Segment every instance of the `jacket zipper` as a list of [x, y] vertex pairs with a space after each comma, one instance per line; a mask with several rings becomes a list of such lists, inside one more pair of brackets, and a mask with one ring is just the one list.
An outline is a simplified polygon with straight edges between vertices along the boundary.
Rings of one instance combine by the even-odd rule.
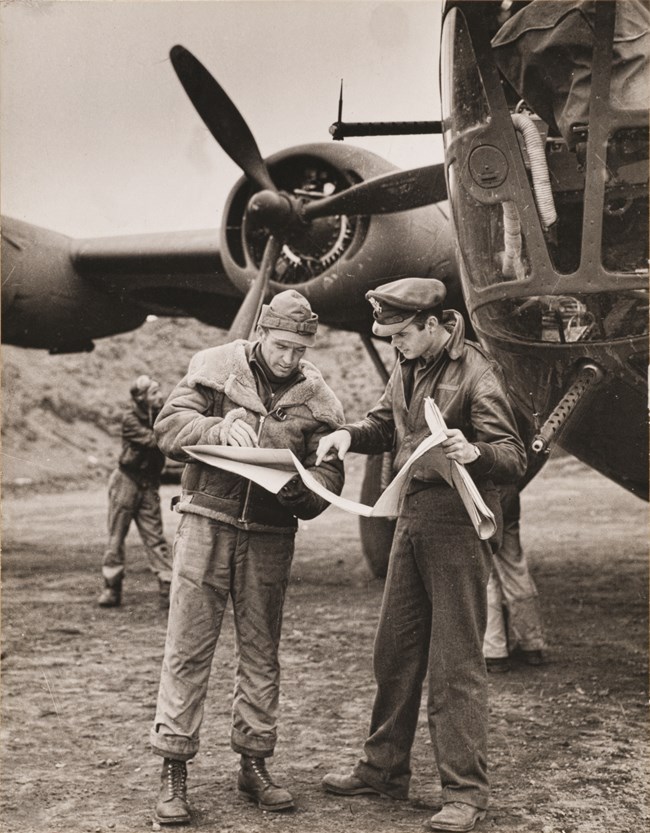
[[[246, 514], [249, 502], [252, 485], [254, 484], [249, 480], [242, 509], [240, 513], [239, 522], [246, 523]], [[265, 415], [261, 415], [257, 435], [258, 446], [265, 420], [269, 414]]]
[[[296, 384], [297, 380], [294, 380], [290, 385], [280, 388], [272, 398], [267, 411], [267, 415], [261, 415], [256, 439], [259, 444], [264, 424], [267, 418], [275, 412], [278, 402], [287, 391]], [[248, 507], [251, 491], [253, 485], [252, 481], [249, 481], [239, 519], [237, 520], [241, 523], [247, 523], [246, 518], [246, 514]], [[287, 417], [285, 415], [283, 419]]]

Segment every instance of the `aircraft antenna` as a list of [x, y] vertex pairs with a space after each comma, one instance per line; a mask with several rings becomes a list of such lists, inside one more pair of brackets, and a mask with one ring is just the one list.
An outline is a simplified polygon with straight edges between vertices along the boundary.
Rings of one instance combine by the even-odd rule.
[[350, 136], [408, 135], [419, 134], [442, 134], [442, 121], [381, 122], [347, 123], [342, 122], [343, 92], [343, 79], [341, 79], [337, 121], [330, 126], [329, 131], [334, 140], [341, 141]]

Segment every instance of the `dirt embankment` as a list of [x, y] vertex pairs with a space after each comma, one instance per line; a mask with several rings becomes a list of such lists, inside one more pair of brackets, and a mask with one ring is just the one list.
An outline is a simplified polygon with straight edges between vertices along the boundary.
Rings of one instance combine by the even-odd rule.
[[[136, 331], [97, 341], [95, 350], [91, 353], [53, 356], [44, 351], [28, 350], [7, 346], [2, 349], [3, 381], [3, 481], [5, 489], [32, 487], [64, 488], [82, 482], [102, 482], [115, 463], [119, 450], [120, 412], [129, 399], [129, 385], [138, 374], [147, 373], [159, 379], [164, 392], [169, 392], [185, 373], [189, 359], [196, 351], [224, 341], [225, 333], [190, 319], [155, 319]], [[342, 400], [348, 418], [357, 418], [372, 405], [382, 390], [382, 384], [358, 336], [320, 327], [316, 345], [306, 356], [317, 365]]]

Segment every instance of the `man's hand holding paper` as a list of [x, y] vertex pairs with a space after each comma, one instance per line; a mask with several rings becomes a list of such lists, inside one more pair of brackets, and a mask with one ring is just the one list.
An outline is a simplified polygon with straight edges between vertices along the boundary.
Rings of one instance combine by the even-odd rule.
[[468, 441], [460, 429], [446, 429], [447, 439], [444, 440], [441, 445], [447, 457], [461, 464], [466, 465], [476, 460], [478, 456], [478, 452], [477, 447]]
[[258, 447], [257, 437], [254, 429], [243, 419], [235, 419], [222, 434], [222, 440], [225, 445], [243, 447]]
[[[494, 534], [495, 526], [494, 518], [461, 461], [473, 462], [476, 457], [475, 448], [459, 429], [448, 429], [440, 411], [432, 398], [425, 400], [425, 414], [431, 434], [421, 442], [374, 505], [370, 506], [341, 497], [327, 490], [300, 462], [288, 449], [265, 449], [245, 447], [197, 446], [183, 448], [192, 456], [208, 464], [234, 472], [248, 478], [285, 499], [287, 505], [304, 503], [305, 490], [310, 490], [331, 504], [350, 512], [367, 517], [396, 517], [399, 512], [403, 490], [408, 480], [412, 465], [429, 452], [428, 464], [434, 463], [435, 468], [451, 487], [457, 489], [480, 538], [485, 539]], [[351, 434], [341, 428], [320, 440], [316, 460], [316, 465], [335, 453], [342, 460], [350, 446]]]

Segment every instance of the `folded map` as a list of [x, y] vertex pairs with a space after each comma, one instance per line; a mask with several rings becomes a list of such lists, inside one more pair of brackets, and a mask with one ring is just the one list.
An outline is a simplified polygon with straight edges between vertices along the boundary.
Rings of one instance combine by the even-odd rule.
[[[372, 507], [337, 495], [325, 488], [301, 463], [289, 449], [250, 448], [233, 446], [199, 445], [184, 447], [184, 451], [201, 462], [246, 478], [275, 494], [297, 473], [308, 488], [333, 505], [352, 513], [366, 517], [397, 517], [411, 466], [423, 454], [439, 445], [446, 437], [446, 426], [441, 413], [433, 400], [428, 397], [425, 402], [425, 415], [431, 434], [420, 443]], [[434, 456], [434, 464], [441, 475], [459, 494], [480, 539], [491, 538], [496, 530], [494, 515], [484, 502], [476, 486], [464, 466], [449, 460], [441, 453]]]

